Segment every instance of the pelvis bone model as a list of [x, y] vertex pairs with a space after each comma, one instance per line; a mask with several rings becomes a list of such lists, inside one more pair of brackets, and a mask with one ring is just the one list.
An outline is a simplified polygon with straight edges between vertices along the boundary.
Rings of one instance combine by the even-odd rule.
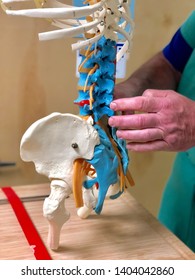
[[[127, 0], [89, 0], [81, 7], [72, 6], [53, 0], [35, 0], [36, 8], [21, 10], [8, 9], [5, 3], [16, 2], [12, 0], [2, 0], [1, 5], [7, 14], [21, 16], [38, 17], [47, 19], [59, 29], [39, 34], [40, 40], [47, 40], [73, 36], [83, 35], [83, 40], [72, 45], [73, 50], [79, 49], [82, 60], [79, 66], [78, 98], [73, 102], [79, 106], [79, 116], [68, 114], [54, 113], [39, 120], [32, 124], [22, 137], [20, 150], [22, 160], [27, 161], [33, 161], [37, 172], [43, 174], [51, 180], [51, 194], [44, 200], [43, 212], [49, 223], [49, 230], [48, 239], [51, 249], [57, 249], [59, 245], [60, 233], [62, 226], [68, 219], [70, 215], [65, 208], [65, 200], [72, 192], [74, 197], [79, 216], [84, 219], [93, 211], [100, 215], [106, 197], [114, 199], [122, 194], [127, 184], [134, 184], [128, 169], [129, 159], [124, 140], [117, 138], [115, 129], [108, 126], [108, 118], [114, 114], [109, 105], [112, 100], [115, 82], [115, 70], [117, 61], [129, 50], [131, 41], [133, 26], [129, 9], [129, 4]], [[116, 45], [120, 34], [125, 40], [123, 48], [117, 53]]]

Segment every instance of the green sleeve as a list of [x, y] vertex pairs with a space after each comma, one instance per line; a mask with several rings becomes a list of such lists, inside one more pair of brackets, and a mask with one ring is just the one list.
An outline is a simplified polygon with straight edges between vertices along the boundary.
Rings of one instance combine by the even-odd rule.
[[192, 48], [195, 48], [195, 11], [193, 11], [188, 18], [183, 24], [181, 27], [181, 33], [184, 38], [187, 42]]

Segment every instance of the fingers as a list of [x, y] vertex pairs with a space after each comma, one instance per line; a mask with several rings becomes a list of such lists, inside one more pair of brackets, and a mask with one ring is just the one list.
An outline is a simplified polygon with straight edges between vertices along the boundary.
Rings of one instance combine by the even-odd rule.
[[157, 140], [163, 140], [164, 138], [164, 134], [162, 130], [157, 128], [151, 128], [151, 129], [133, 130], [117, 130], [117, 137], [120, 138], [124, 139], [128, 141], [128, 143], [133, 142], [141, 143], [145, 143]]
[[[174, 91], [168, 90], [160, 90], [148, 89], [143, 92], [142, 96], [133, 97], [127, 98], [123, 98], [115, 100], [110, 104], [110, 108], [115, 111], [131, 111], [150, 112], [156, 112], [160, 111], [163, 105], [165, 97], [175, 95]], [[161, 100], [159, 99], [162, 98]]]
[[159, 126], [159, 122], [158, 115], [156, 114], [151, 113], [149, 114], [138, 114], [132, 115], [114, 116], [110, 117], [109, 121], [109, 125], [115, 127], [116, 127], [119, 129], [139, 129], [150, 128]]
[[130, 111], [149, 112], [157, 112], [161, 110], [161, 102], [159, 102], [159, 98], [154, 98], [150, 96], [138, 96], [140, 97], [124, 98], [115, 100], [110, 104], [110, 108], [115, 111]]
[[126, 147], [128, 148], [126, 149], [133, 151], [138, 152], [142, 152], [159, 151], [165, 151], [170, 150], [170, 149], [168, 145], [165, 141], [159, 140], [155, 141], [154, 141], [147, 143], [127, 143]]

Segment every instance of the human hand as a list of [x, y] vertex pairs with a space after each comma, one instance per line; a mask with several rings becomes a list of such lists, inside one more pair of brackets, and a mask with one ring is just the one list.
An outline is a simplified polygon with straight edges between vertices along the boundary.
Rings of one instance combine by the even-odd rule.
[[195, 102], [171, 90], [155, 90], [149, 89], [144, 92], [142, 96], [115, 100], [110, 105], [111, 109], [115, 111], [137, 111], [141, 114], [112, 116], [109, 120], [109, 125], [117, 128], [117, 136], [126, 140], [127, 142], [127, 149], [140, 152], [147, 151], [183, 151], [192, 147], [195, 146]]

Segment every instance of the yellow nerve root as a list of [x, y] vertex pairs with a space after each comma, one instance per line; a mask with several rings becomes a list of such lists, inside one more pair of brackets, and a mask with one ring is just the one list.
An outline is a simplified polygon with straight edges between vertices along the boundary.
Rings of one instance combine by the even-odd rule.
[[73, 194], [76, 206], [78, 208], [83, 206], [82, 187], [83, 182], [86, 175], [93, 177], [95, 173], [95, 169], [87, 162], [83, 159], [77, 159], [74, 161], [73, 168]]

